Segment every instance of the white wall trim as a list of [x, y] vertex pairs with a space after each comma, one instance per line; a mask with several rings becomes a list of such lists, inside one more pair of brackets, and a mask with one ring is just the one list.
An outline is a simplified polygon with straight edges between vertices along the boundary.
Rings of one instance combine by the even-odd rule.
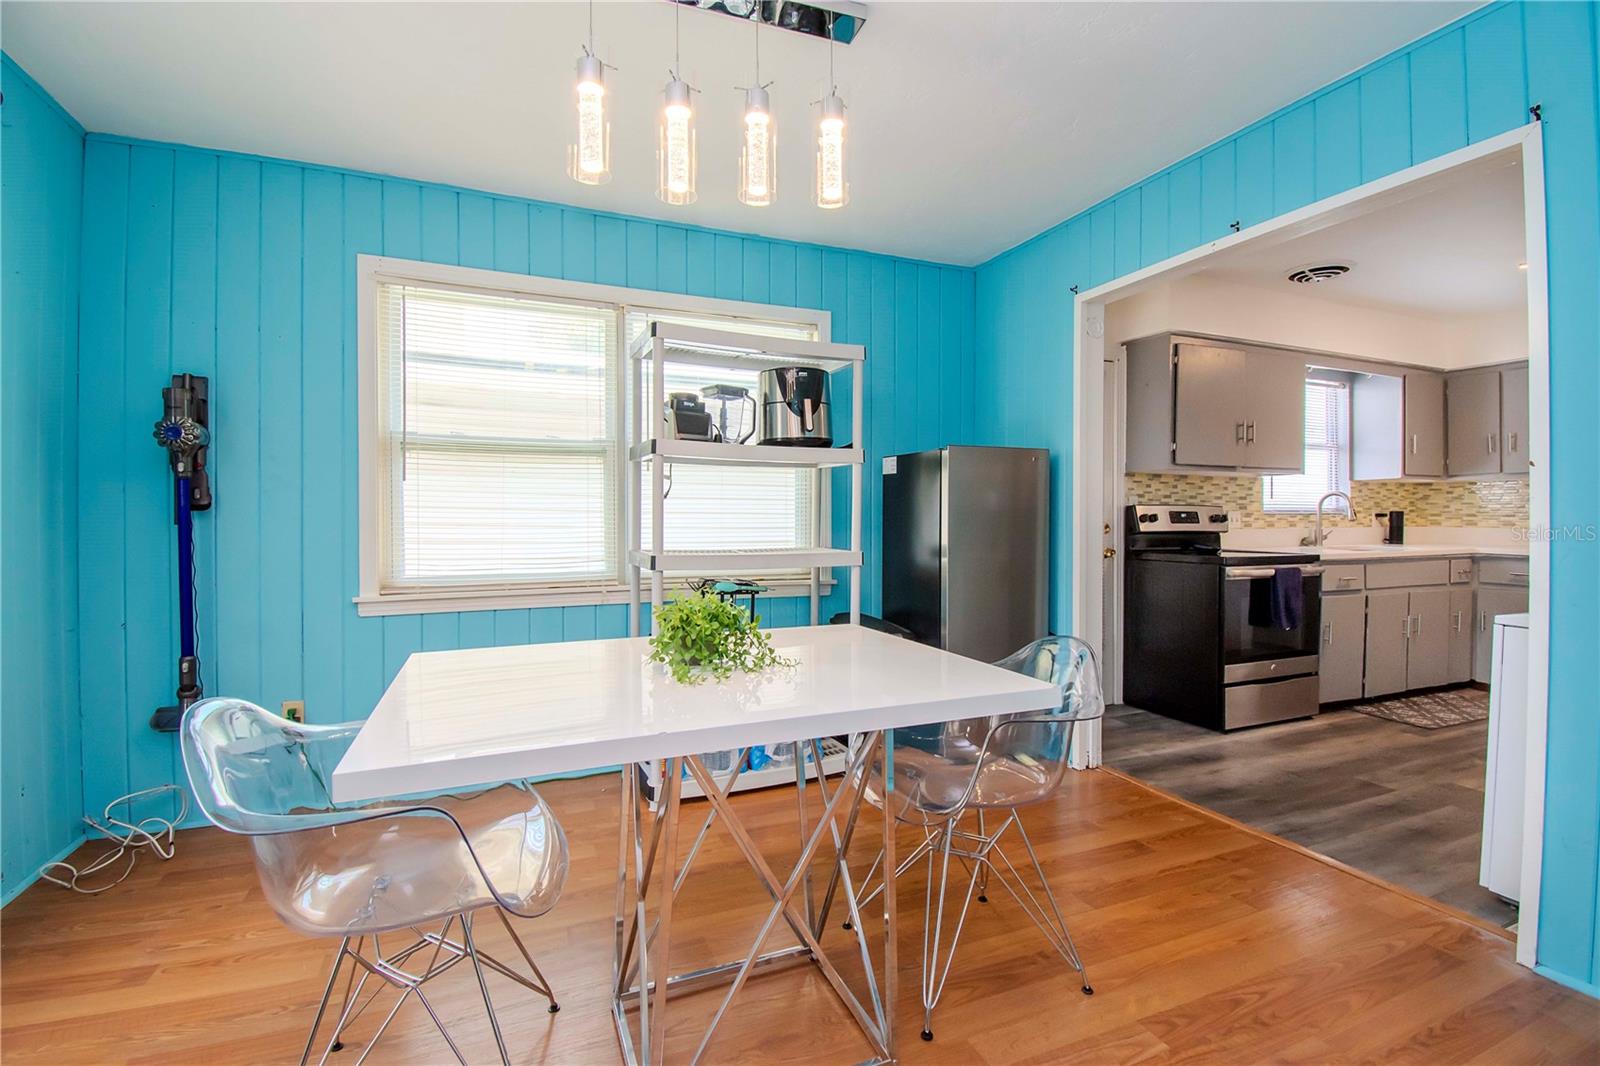
[[[1544, 536], [1534, 535], [1529, 546], [1529, 627], [1523, 855], [1516, 961], [1531, 968], [1536, 964], [1544, 828], [1548, 717], [1550, 608], [1550, 543]], [[1550, 527], [1550, 377], [1547, 233], [1542, 135], [1542, 125], [1536, 122], [1524, 128], [1521, 163], [1523, 167], [1529, 344], [1529, 409], [1544, 416], [1529, 419], [1529, 463], [1530, 527], [1536, 535]]]
[[[381, 395], [377, 379], [378, 348], [377, 295], [379, 281], [431, 283], [520, 296], [556, 298], [658, 310], [815, 325], [819, 340], [832, 341], [829, 310], [766, 304], [639, 289], [380, 256], [357, 255], [359, 592], [352, 598], [361, 617], [618, 603], [629, 603], [628, 586], [620, 573], [615, 582], [598, 582], [591, 587], [522, 587], [462, 590], [446, 588], [383, 592], [380, 587], [382, 522], [379, 495], [382, 488], [377, 433]], [[810, 583], [770, 582], [775, 595], [809, 595]], [[830, 490], [825, 482], [819, 485], [824, 537], [831, 519]], [[619, 322], [616, 361], [619, 377], [627, 354]], [[618, 493], [622, 492], [628, 464], [619, 441]], [[619, 408], [616, 421], [620, 435], [623, 413]], [[627, 402], [619, 380], [619, 403]]]
[[[1321, 229], [1372, 210], [1375, 199], [1422, 191], [1418, 184], [1485, 157], [1510, 150], [1519, 151], [1523, 174], [1527, 256], [1529, 372], [1530, 434], [1530, 581], [1527, 758], [1521, 912], [1515, 959], [1524, 966], [1533, 966], [1537, 957], [1538, 901], [1541, 884], [1549, 677], [1550, 547], [1543, 534], [1550, 529], [1548, 279], [1542, 127], [1534, 122], [1225, 236], [1079, 294], [1074, 301], [1075, 360], [1074, 377], [1072, 631], [1101, 647], [1101, 554], [1103, 433], [1100, 420], [1103, 403], [1104, 314], [1107, 303], [1204, 268], [1204, 261], [1217, 253], [1265, 239], [1282, 240]], [[1098, 766], [1102, 753], [1098, 721], [1085, 734], [1085, 762]]]

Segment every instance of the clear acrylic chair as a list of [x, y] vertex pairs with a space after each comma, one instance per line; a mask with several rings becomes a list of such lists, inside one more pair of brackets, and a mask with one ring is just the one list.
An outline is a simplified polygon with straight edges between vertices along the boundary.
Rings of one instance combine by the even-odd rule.
[[[307, 1063], [338, 980], [348, 963], [343, 998], [331, 1036], [319, 1062], [342, 1047], [345, 1030], [387, 985], [401, 992], [359, 1059], [364, 1060], [407, 999], [415, 995], [460, 1063], [466, 1061], [422, 986], [466, 959], [472, 965], [502, 1062], [510, 1062], [483, 971], [491, 969], [549, 1000], [551, 1014], [559, 1009], [549, 985], [505, 914], [534, 918], [554, 907], [566, 880], [568, 852], [563, 830], [536, 792], [523, 782], [468, 795], [438, 795], [365, 804], [338, 804], [331, 797], [332, 772], [362, 723], [315, 726], [292, 723], [246, 701], [214, 697], [194, 704], [183, 717], [180, 749], [200, 809], [219, 828], [249, 837], [265, 897], [283, 922], [302, 933], [341, 938], [300, 1062]], [[487, 907], [501, 920], [532, 975], [525, 976], [481, 950], [474, 941], [474, 914]], [[381, 938], [406, 930], [397, 950]], [[369, 977], [380, 982], [370, 997], [361, 999]], [[422, 930], [441, 921], [438, 932]]]
[[[866, 799], [877, 807], [889, 803], [898, 821], [922, 827], [926, 838], [897, 866], [897, 874], [924, 858], [928, 866], [923, 948], [923, 1039], [932, 1040], [932, 1013], [942, 994], [973, 899], [986, 903], [991, 877], [1007, 891], [1065, 961], [1077, 971], [1085, 995], [1093, 991], [1058, 904], [1019, 817], [1018, 809], [1049, 799], [1065, 776], [1075, 724], [1102, 716], [1104, 701], [1095, 655], [1087, 643], [1072, 637], [1048, 637], [1028, 645], [995, 665], [1057, 684], [1063, 693], [1060, 707], [1047, 711], [981, 717], [894, 730], [892, 792], [885, 796], [882, 757], [866, 769]], [[952, 857], [967, 872], [967, 887], [953, 922], [947, 912]], [[1032, 887], [1001, 845], [1009, 833], [1021, 843], [1037, 883]], [[869, 887], [882, 860], [881, 849], [863, 887]], [[862, 908], [882, 890], [881, 883], [864, 894]]]

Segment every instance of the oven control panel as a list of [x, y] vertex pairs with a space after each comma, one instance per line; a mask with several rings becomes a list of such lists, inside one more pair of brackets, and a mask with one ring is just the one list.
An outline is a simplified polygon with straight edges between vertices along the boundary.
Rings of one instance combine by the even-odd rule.
[[1130, 532], [1150, 533], [1159, 532], [1198, 532], [1223, 533], [1228, 531], [1229, 523], [1227, 511], [1219, 506], [1147, 505], [1132, 505], [1128, 508]]

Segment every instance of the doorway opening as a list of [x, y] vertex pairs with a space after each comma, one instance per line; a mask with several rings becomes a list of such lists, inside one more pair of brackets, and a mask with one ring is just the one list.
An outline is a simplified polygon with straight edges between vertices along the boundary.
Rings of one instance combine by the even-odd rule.
[[[1078, 296], [1076, 304], [1074, 627], [1103, 647], [1109, 697], [1153, 706], [1113, 713], [1085, 744], [1086, 756], [1488, 923], [1518, 929], [1518, 961], [1533, 965], [1542, 838], [1548, 622], [1548, 546], [1528, 533], [1548, 524], [1548, 361], [1541, 136], [1537, 123], [1293, 212]], [[1191, 520], [1231, 557], [1182, 592], [1139, 583], [1152, 550], [1183, 539]], [[1205, 613], [1215, 603], [1207, 662], [1155, 662], [1141, 634], [1198, 643], [1171, 620]], [[1298, 569], [1291, 617], [1254, 617], [1257, 598], [1287, 594], [1287, 568]], [[1191, 689], [1167, 701], [1147, 681], [1157, 666], [1164, 675], [1192, 668]], [[1215, 578], [1215, 601], [1197, 596]]]

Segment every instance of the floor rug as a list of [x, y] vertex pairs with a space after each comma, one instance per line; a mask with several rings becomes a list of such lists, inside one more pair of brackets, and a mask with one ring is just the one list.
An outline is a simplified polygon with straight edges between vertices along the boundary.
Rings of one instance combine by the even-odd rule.
[[1438, 729], [1487, 719], [1489, 715], [1488, 692], [1474, 687], [1463, 687], [1432, 692], [1418, 693], [1353, 705], [1352, 709], [1367, 715], [1425, 729]]

